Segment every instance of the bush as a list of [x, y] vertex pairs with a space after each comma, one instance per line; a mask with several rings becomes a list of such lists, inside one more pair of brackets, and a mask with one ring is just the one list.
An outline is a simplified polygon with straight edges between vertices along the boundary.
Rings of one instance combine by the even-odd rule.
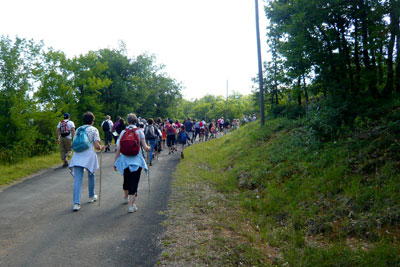
[[322, 102], [309, 105], [307, 109], [306, 124], [310, 128], [317, 138], [323, 141], [327, 141], [339, 135], [341, 129], [345, 126], [345, 122], [346, 112], [348, 111], [346, 103], [335, 105], [330, 105], [326, 103], [320, 103]]
[[287, 104], [283, 105], [273, 105], [270, 111], [271, 115], [275, 118], [280, 117], [285, 117], [289, 119], [296, 119], [304, 116], [305, 114], [305, 110], [304, 106], [302, 106], [295, 104]]
[[25, 118], [19, 118], [19, 120], [14, 120], [10, 119], [8, 123], [10, 131], [14, 132], [13, 139], [9, 139], [0, 150], [0, 164], [7, 164], [19, 162], [26, 158], [38, 155], [43, 155], [48, 154], [56, 150], [55, 133], [55, 129], [58, 121], [57, 114], [50, 112], [36, 112], [31, 114], [31, 116], [28, 120]]

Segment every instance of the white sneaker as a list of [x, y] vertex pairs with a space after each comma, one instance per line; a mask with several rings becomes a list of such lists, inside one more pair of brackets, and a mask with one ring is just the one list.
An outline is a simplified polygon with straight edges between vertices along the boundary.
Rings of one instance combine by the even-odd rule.
[[98, 200], [98, 196], [96, 195], [94, 195], [91, 199], [90, 197], [88, 202], [91, 203], [92, 203]]
[[127, 195], [126, 197], [124, 196], [123, 200], [123, 204], [128, 204], [129, 203], [129, 199]]
[[128, 211], [128, 213], [132, 213], [137, 211], [137, 208], [135, 204], [131, 206], [129, 206]]
[[74, 204], [73, 209], [74, 212], [79, 211], [81, 207], [80, 204]]

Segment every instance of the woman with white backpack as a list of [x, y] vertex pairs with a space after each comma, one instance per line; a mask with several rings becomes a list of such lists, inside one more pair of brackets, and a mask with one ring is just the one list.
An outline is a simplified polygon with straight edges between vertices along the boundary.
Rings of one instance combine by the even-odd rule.
[[104, 146], [100, 144], [100, 138], [98, 129], [93, 126], [95, 118], [92, 112], [86, 112], [83, 117], [84, 125], [78, 128], [72, 144], [72, 148], [74, 151], [69, 167], [74, 178], [73, 197], [73, 211], [79, 211], [81, 206], [81, 201], [82, 184], [84, 169], [88, 170], [88, 180], [89, 204], [94, 202], [99, 198], [95, 194], [95, 173], [99, 167], [97, 155], [94, 149], [103, 150]]

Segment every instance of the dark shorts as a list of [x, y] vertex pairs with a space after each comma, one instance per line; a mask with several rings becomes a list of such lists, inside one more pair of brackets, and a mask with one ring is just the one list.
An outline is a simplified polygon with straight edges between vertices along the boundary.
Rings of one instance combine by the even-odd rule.
[[175, 144], [175, 139], [176, 141], [175, 135], [167, 135], [167, 146], [170, 147]]
[[129, 168], [124, 169], [124, 177], [123, 190], [128, 190], [129, 193], [127, 194], [132, 195], [137, 195], [137, 190], [141, 172], [142, 168], [140, 166], [138, 170], [134, 172], [130, 172]]
[[112, 143], [113, 136], [111, 131], [106, 131], [105, 133], [104, 131], [105, 144], [107, 145]]

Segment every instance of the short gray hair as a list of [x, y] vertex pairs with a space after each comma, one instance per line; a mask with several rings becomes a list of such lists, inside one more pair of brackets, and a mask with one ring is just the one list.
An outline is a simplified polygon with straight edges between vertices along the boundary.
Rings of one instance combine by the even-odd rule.
[[134, 125], [136, 124], [138, 119], [137, 120], [137, 116], [133, 113], [131, 113], [127, 115], [127, 120], [130, 125]]

